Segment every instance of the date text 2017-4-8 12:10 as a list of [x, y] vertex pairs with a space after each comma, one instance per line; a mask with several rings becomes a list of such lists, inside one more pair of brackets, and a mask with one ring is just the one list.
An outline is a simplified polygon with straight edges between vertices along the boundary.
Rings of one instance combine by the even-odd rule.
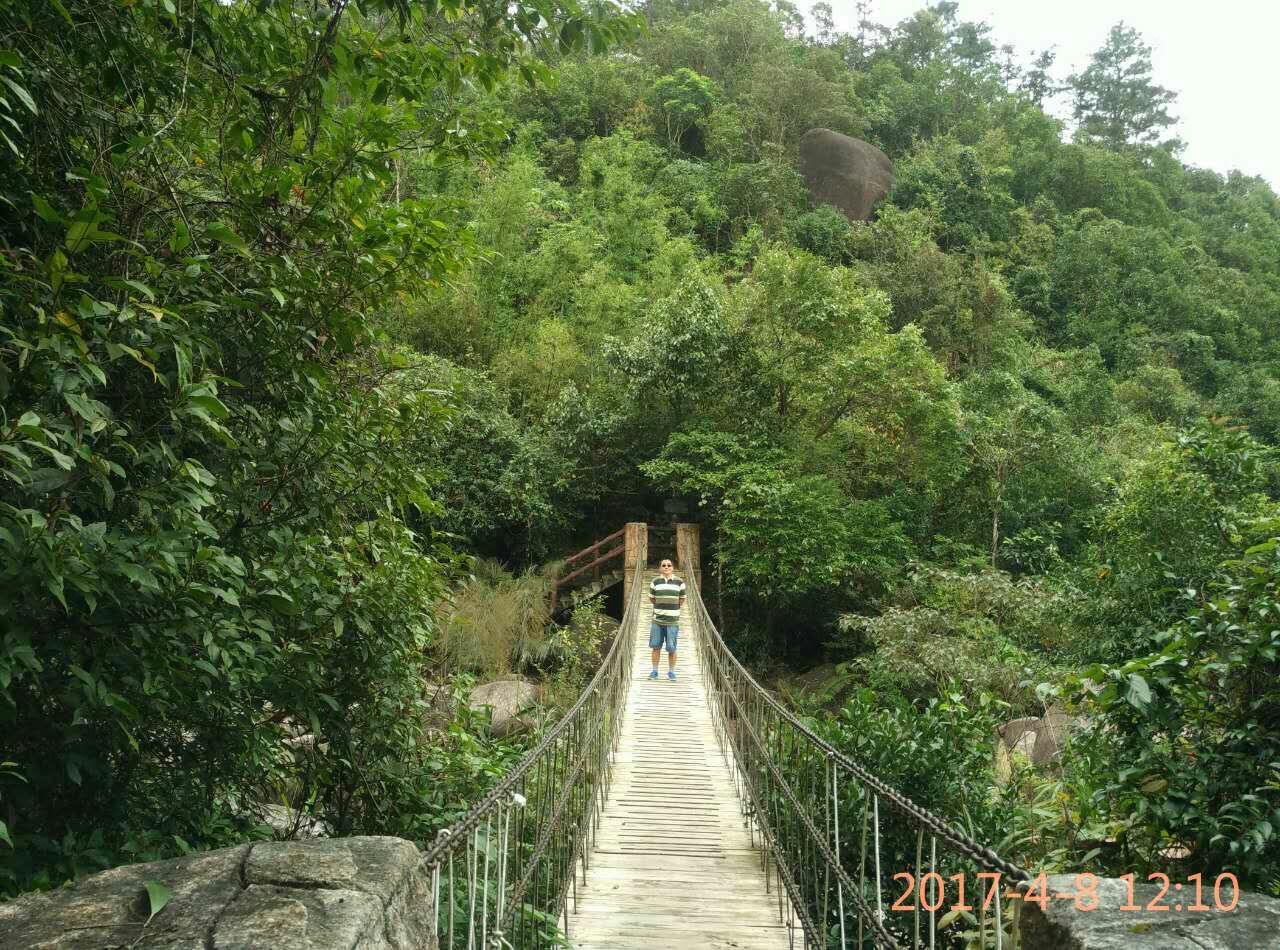
[[[1172, 882], [1167, 875], [1156, 872], [1146, 876], [1148, 880], [1161, 886], [1159, 892], [1144, 904], [1135, 903], [1135, 874], [1131, 873], [1119, 876], [1127, 885], [1127, 900], [1113, 909], [1120, 911], [1231, 912], [1236, 908], [1240, 897], [1239, 883], [1234, 874], [1227, 872], [1218, 875], [1211, 884], [1212, 904], [1205, 902], [1206, 886], [1202, 874], [1189, 874], [1186, 882]], [[988, 910], [997, 892], [1007, 899], [1039, 904], [1043, 910], [1054, 900], [1072, 900], [1079, 911], [1095, 911], [1100, 905], [1097, 876], [1087, 872], [1075, 875], [1073, 889], [1051, 891], [1046, 874], [1040, 874], [1030, 882], [1019, 882], [1014, 886], [1002, 886], [1002, 875], [997, 872], [978, 872], [978, 890], [985, 890], [982, 899], [982, 910]], [[921, 875], [919, 881], [911, 872], [899, 872], [893, 879], [905, 881], [906, 891], [890, 906], [893, 911], [938, 911], [947, 903], [948, 881], [954, 886], [955, 898], [947, 910], [973, 910], [974, 906], [966, 903], [966, 874], [958, 873], [945, 879], [935, 871]], [[1171, 891], [1175, 898], [1172, 904], [1165, 902]], [[1182, 902], [1183, 897], [1194, 899]]]

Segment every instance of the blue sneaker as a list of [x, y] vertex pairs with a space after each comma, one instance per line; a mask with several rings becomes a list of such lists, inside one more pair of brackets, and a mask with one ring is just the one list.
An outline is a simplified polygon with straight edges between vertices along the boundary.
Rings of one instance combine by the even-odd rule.
[[657, 680], [659, 676], [658, 670], [655, 669], [650, 672], [648, 679], [652, 680]]
[[674, 681], [678, 678], [675, 671], [669, 670], [667, 674], [668, 679]]

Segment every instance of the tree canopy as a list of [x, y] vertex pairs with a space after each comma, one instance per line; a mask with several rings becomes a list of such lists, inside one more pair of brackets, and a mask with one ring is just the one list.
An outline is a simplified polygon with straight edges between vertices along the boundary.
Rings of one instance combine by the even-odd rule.
[[[502, 603], [525, 638], [542, 565], [680, 500], [703, 526], [706, 589], [737, 653], [775, 679], [827, 660], [855, 687], [837, 713], [815, 710], [815, 726], [945, 814], [964, 815], [1037, 867], [1112, 870], [1225, 867], [1260, 889], [1280, 877], [1280, 807], [1270, 759], [1248, 760], [1249, 730], [1274, 731], [1272, 616], [1280, 428], [1280, 199], [1264, 179], [1187, 166], [1170, 134], [1174, 95], [1157, 83], [1143, 38], [1119, 23], [1086, 69], [1060, 78], [1049, 50], [1028, 65], [949, 1], [883, 25], [860, 3], [854, 33], [837, 31], [828, 8], [748, 0], [654, 0], [631, 12], [594, 0], [298, 2], [0, 0], [0, 641], [0, 890], [48, 887], [100, 867], [270, 834], [250, 806], [278, 799], [345, 832], [430, 837], [519, 752], [466, 720], [428, 729], [430, 699], [480, 671], [459, 657], [499, 654], [548, 681], [582, 669], [599, 638], [565, 646], [562, 666], [499, 638], [460, 649], [459, 630]], [[813, 127], [861, 137], [893, 160], [895, 187], [866, 222], [812, 200], [798, 169], [799, 139]], [[989, 768], [995, 724], [1058, 701], [1088, 714], [1100, 727], [1055, 776], [1030, 774], [996, 807]], [[963, 768], [919, 775], [898, 750], [965, 747]], [[1043, 109], [1059, 88], [1073, 96], [1074, 129]]]

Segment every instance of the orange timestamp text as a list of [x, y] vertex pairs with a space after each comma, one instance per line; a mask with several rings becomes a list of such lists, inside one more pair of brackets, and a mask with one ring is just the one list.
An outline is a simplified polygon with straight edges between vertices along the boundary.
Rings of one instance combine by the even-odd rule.
[[[1127, 884], [1127, 900], [1113, 908], [1119, 911], [1232, 912], [1240, 900], [1239, 882], [1233, 873], [1220, 873], [1209, 886], [1200, 873], [1189, 874], [1185, 882], [1172, 882], [1168, 875], [1157, 872], [1147, 875], [1147, 880], [1159, 886], [1158, 894], [1142, 904], [1135, 900], [1135, 874], [1131, 873], [1119, 876]], [[1029, 882], [1019, 881], [1016, 886], [1008, 886], [999, 872], [978, 872], [975, 890], [980, 895], [982, 909], [987, 911], [998, 893], [1006, 900], [1020, 900], [1047, 909], [1051, 901], [1073, 901], [1076, 909], [1084, 912], [1096, 910], [1101, 906], [1098, 876], [1087, 872], [1074, 875], [1072, 888], [1057, 890], [1050, 887], [1047, 874], [1041, 874]], [[961, 872], [945, 878], [936, 872], [928, 872], [918, 878], [908, 871], [894, 874], [894, 881], [904, 881], [905, 890], [890, 907], [896, 911], [938, 911], [949, 903], [949, 910], [974, 911], [974, 905], [966, 902], [967, 876]], [[1210, 891], [1213, 904], [1205, 902]], [[948, 903], [948, 893], [955, 895]], [[1166, 901], [1171, 894], [1173, 903]]]

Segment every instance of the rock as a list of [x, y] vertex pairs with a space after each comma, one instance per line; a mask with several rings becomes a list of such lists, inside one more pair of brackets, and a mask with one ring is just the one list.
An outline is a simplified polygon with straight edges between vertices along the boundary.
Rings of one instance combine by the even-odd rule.
[[[1134, 887], [1134, 903], [1144, 909], [1131, 912], [1119, 909], [1129, 898], [1127, 882], [1117, 879], [1101, 879], [1098, 883], [1098, 908], [1086, 911], [1076, 909], [1074, 899], [1050, 900], [1047, 909], [1028, 901], [1021, 909], [1018, 928], [1021, 950], [1275, 950], [1280, 939], [1280, 899], [1244, 892], [1237, 907], [1232, 912], [1186, 910], [1178, 891], [1171, 890], [1163, 895], [1164, 911], [1147, 911], [1144, 907], [1161, 893], [1159, 885], [1138, 882]], [[1055, 875], [1048, 877], [1048, 893], [1077, 893], [1076, 875]], [[1206, 886], [1205, 902], [1213, 905], [1212, 889]], [[1232, 892], [1224, 883], [1223, 900], [1230, 900]]]
[[1047, 764], [1059, 755], [1076, 723], [1075, 718], [1061, 711], [1055, 712], [1055, 707], [1047, 711], [1036, 731], [1036, 738], [1031, 760], [1034, 765]]
[[[139, 949], [161, 947], [185, 950], [203, 950], [210, 926], [221, 909], [233, 902], [243, 892], [239, 871], [251, 847], [246, 845], [172, 860], [116, 868], [89, 877], [68, 889], [24, 896], [0, 905], [0, 950], [101, 950], [136, 945]], [[149, 925], [145, 926], [149, 909], [144, 884], [147, 880], [162, 884], [173, 893], [170, 901]]]
[[[265, 843], [241, 846], [178, 859], [124, 867], [94, 875], [65, 890], [25, 896], [0, 906], [0, 950], [102, 950], [123, 947], [181, 950], [347, 950], [415, 950], [428, 945], [431, 909], [428, 878], [414, 844], [397, 838], [365, 837], [321, 841]], [[152, 880], [168, 887], [174, 895], [149, 924], [144, 884]]]
[[869, 220], [875, 205], [891, 190], [893, 183], [893, 166], [887, 155], [874, 145], [827, 129], [810, 129], [800, 138], [799, 149], [800, 170], [814, 204], [832, 204], [854, 221]]
[[1028, 732], [1035, 733], [1041, 720], [1036, 717], [1024, 717], [1010, 721], [1002, 725], [997, 730], [1006, 747], [1011, 748]]
[[512, 677], [477, 686], [472, 693], [468, 702], [471, 708], [478, 711], [487, 706], [491, 711], [491, 735], [501, 738], [534, 728], [536, 720], [528, 714], [529, 708], [537, 704], [538, 694], [536, 686], [528, 681], [518, 677]]
[[1049, 708], [1043, 718], [1027, 717], [1011, 720], [997, 728], [998, 742], [996, 748], [995, 769], [999, 783], [1006, 782], [1011, 773], [1012, 766], [1011, 755], [1015, 750], [1023, 753], [1032, 765], [1043, 766], [1050, 763], [1061, 754], [1070, 735], [1083, 724], [1084, 720], [1069, 715], [1058, 705]]
[[258, 803], [249, 812], [276, 831], [278, 835], [285, 836], [294, 835], [298, 839], [315, 838], [327, 838], [331, 836], [331, 830], [322, 820], [302, 814], [296, 810], [282, 805]]
[[780, 682], [783, 693], [794, 691], [808, 694], [816, 699], [826, 710], [837, 712], [854, 687], [852, 679], [848, 674], [842, 674], [836, 664], [826, 663], [790, 677]]
[[249, 887], [240, 899], [232, 903], [218, 921], [213, 947], [217, 950], [261, 950], [268, 947], [278, 950], [316, 950], [320, 948], [387, 947], [387, 943], [365, 944], [366, 936], [379, 928], [381, 907], [377, 899], [356, 891], [336, 889], [295, 889], [270, 885]]

